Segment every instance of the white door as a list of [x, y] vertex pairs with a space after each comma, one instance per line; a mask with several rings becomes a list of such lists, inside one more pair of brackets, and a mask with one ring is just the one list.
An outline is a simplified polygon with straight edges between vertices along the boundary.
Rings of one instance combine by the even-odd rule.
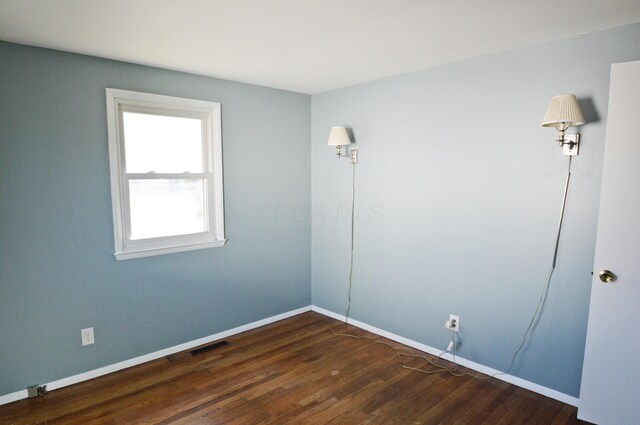
[[[612, 65], [608, 115], [594, 271], [578, 417], [601, 425], [627, 425], [640, 424], [640, 61]], [[615, 280], [605, 284], [599, 275], [602, 270], [610, 270], [615, 276]]]

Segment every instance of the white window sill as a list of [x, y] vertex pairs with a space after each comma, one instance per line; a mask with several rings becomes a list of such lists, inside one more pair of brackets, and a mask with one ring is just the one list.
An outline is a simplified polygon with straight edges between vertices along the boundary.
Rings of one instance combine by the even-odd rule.
[[126, 252], [119, 252], [113, 253], [117, 260], [123, 260], [146, 257], [160, 255], [182, 252], [203, 249], [221, 247], [225, 245], [227, 239], [217, 241], [187, 245], [152, 249], [138, 250], [130, 250]]

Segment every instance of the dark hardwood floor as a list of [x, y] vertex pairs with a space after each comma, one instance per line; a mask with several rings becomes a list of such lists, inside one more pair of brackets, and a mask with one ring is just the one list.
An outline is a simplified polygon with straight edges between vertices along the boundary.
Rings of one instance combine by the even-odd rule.
[[[0, 407], [0, 424], [83, 424], [365, 424], [543, 424], [557, 425], [586, 423], [576, 419], [576, 408], [495, 379], [478, 380], [468, 376], [458, 377], [446, 373], [424, 374], [400, 368], [396, 351], [375, 342], [336, 336], [327, 329], [328, 325], [360, 335], [373, 335], [313, 312], [310, 312], [228, 338], [228, 345], [197, 355], [183, 352], [92, 380], [50, 392], [46, 399], [23, 400]], [[414, 367], [427, 368], [428, 364], [422, 359], [405, 358], [403, 362]]]

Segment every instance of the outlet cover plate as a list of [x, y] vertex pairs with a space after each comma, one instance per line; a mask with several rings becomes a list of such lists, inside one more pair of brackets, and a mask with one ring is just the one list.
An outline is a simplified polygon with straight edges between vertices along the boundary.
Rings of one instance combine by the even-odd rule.
[[[447, 322], [447, 329], [452, 330], [456, 332], [459, 332], [460, 328], [460, 320], [459, 316], [451, 314], [450, 313], [449, 319]], [[455, 328], [451, 328], [450, 324], [454, 319], [456, 324]]]
[[94, 336], [94, 329], [95, 328], [91, 327], [90, 328], [86, 328], [81, 330], [82, 344], [82, 346], [91, 345], [89, 344], [94, 344], [95, 341]]
[[577, 133], [573, 134], [565, 134], [565, 144], [561, 147], [563, 147], [563, 154], [566, 156], [577, 156], [579, 153], [579, 148], [580, 134]]
[[38, 396], [39, 395], [38, 390], [39, 385], [32, 385], [27, 388], [28, 394], [28, 398], [34, 398]]

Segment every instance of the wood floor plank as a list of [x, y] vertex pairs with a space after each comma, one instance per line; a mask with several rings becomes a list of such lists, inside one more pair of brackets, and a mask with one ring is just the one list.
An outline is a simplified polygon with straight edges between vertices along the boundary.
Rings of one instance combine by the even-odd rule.
[[[479, 380], [468, 376], [458, 377], [443, 373], [425, 374], [401, 368], [396, 350], [370, 340], [336, 336], [328, 329], [375, 338], [397, 348], [401, 345], [313, 312], [309, 312], [228, 338], [228, 344], [202, 354], [178, 353], [92, 380], [50, 392], [47, 398], [23, 400], [0, 407], [0, 425], [48, 425], [159, 424], [163, 425], [332, 424], [549, 424], [553, 425], [586, 424], [576, 419], [576, 408], [494, 379]], [[403, 363], [416, 368], [433, 369], [423, 359], [405, 358]], [[406, 346], [402, 352], [418, 352]]]

